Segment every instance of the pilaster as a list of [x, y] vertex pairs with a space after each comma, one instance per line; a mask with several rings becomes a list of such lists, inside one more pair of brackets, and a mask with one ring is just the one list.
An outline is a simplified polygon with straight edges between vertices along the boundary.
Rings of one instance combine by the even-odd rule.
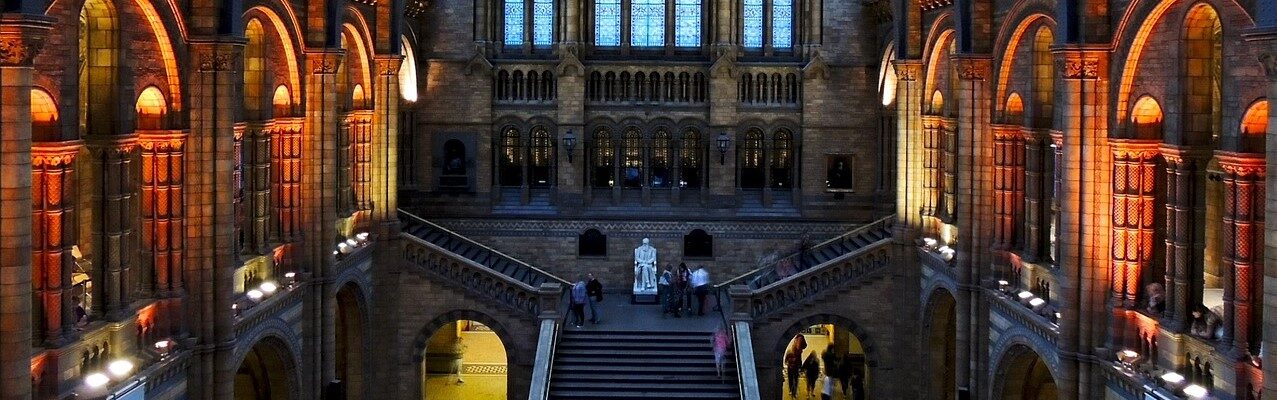
[[382, 237], [397, 233], [399, 226], [397, 205], [400, 115], [399, 109], [402, 98], [400, 93], [399, 76], [398, 72], [403, 61], [402, 56], [383, 56], [375, 58], [376, 67], [374, 113], [372, 133], [372, 169], [370, 198], [372, 210], [372, 221], [378, 225], [377, 233]]
[[922, 126], [921, 122], [923, 81], [922, 80], [922, 60], [895, 60], [892, 64], [898, 78], [896, 96], [897, 111], [896, 166], [896, 212], [898, 220], [896, 226], [900, 229], [921, 230], [921, 212], [923, 203], [923, 193], [921, 180], [923, 151], [921, 142]]
[[992, 157], [990, 99], [994, 87], [989, 81], [993, 60], [987, 56], [965, 54], [953, 57], [953, 63], [959, 77], [957, 100], [958, 117], [954, 141], [956, 157], [953, 171], [945, 171], [953, 174], [954, 204], [948, 210], [957, 229], [955, 266], [958, 272], [957, 319], [956, 379], [960, 389], [965, 388], [973, 397], [980, 398], [982, 391], [983, 354], [987, 346], [983, 320], [977, 310], [984, 271], [988, 268], [989, 229], [991, 217], [988, 213], [992, 189], [990, 161]]
[[103, 300], [100, 307], [89, 312], [95, 315], [100, 315], [111, 321], [123, 320], [130, 315], [129, 305], [136, 290], [137, 276], [140, 271], [137, 267], [138, 257], [137, 213], [135, 209], [138, 190], [138, 179], [134, 176], [135, 166], [138, 158], [136, 134], [122, 135], [100, 135], [90, 136], [85, 139], [92, 162], [96, 167], [91, 172], [91, 180], [102, 183], [90, 195], [93, 205], [97, 210], [93, 214], [89, 258], [94, 266], [94, 295]]
[[341, 183], [333, 178], [337, 176], [338, 126], [341, 116], [338, 112], [339, 97], [336, 73], [345, 53], [338, 49], [319, 49], [305, 54], [311, 72], [305, 90], [306, 107], [303, 125], [304, 137], [301, 144], [301, 217], [304, 242], [297, 257], [301, 268], [309, 270], [313, 278], [308, 282], [305, 335], [303, 339], [304, 353], [301, 365], [308, 366], [303, 372], [306, 381], [313, 382], [318, 387], [335, 379], [335, 319], [336, 305], [333, 285], [336, 261], [331, 251], [339, 235], [336, 228], [339, 207], [336, 189]]
[[182, 207], [184, 196], [184, 148], [187, 134], [180, 131], [150, 131], [140, 134], [142, 193], [141, 197], [143, 269], [150, 271], [150, 280], [143, 283], [149, 293], [159, 300], [157, 321], [162, 325], [156, 327], [159, 338], [176, 335], [182, 328], [184, 285], [180, 269], [182, 265], [185, 221]]
[[1262, 321], [1256, 307], [1262, 296], [1258, 289], [1262, 286], [1261, 275], [1257, 270], [1260, 236], [1263, 229], [1264, 221], [1258, 210], [1264, 198], [1264, 185], [1265, 164], [1261, 155], [1221, 152], [1216, 154], [1224, 171], [1223, 238], [1223, 258], [1225, 266], [1231, 270], [1233, 284], [1231, 288], [1225, 286], [1225, 335], [1222, 339], [1226, 344], [1231, 332], [1232, 348], [1230, 355], [1236, 360], [1248, 360], [1251, 355], [1258, 354], [1255, 330]]
[[1210, 154], [1183, 147], [1162, 145], [1160, 154], [1165, 162], [1165, 252], [1165, 275], [1163, 281], [1166, 292], [1165, 315], [1168, 329], [1179, 332], [1188, 328], [1190, 313], [1193, 307], [1201, 303], [1200, 288], [1194, 288], [1192, 276], [1200, 273], [1198, 269], [1203, 261], [1202, 256], [1196, 245], [1196, 215], [1205, 206], [1198, 195], [1203, 190], [1197, 186], [1198, 175], [1203, 174], [1210, 159]]
[[1110, 348], [1129, 348], [1137, 335], [1126, 330], [1132, 313], [1138, 310], [1136, 302], [1141, 289], [1141, 278], [1153, 261], [1156, 214], [1160, 211], [1156, 203], [1157, 181], [1157, 171], [1155, 159], [1160, 153], [1158, 147], [1159, 140], [1112, 139], [1110, 143], [1112, 151], [1112, 206], [1111, 221], [1112, 270], [1111, 304], [1113, 316], [1110, 322]]
[[33, 221], [32, 225], [33, 255], [33, 279], [35, 294], [40, 306], [32, 308], [40, 317], [42, 332], [37, 332], [47, 346], [56, 347], [66, 343], [73, 336], [75, 320], [72, 310], [74, 303], [71, 297], [71, 276], [75, 268], [75, 261], [71, 254], [71, 249], [78, 237], [78, 227], [74, 213], [77, 189], [75, 174], [75, 157], [82, 147], [81, 141], [34, 143], [32, 147], [32, 183]]

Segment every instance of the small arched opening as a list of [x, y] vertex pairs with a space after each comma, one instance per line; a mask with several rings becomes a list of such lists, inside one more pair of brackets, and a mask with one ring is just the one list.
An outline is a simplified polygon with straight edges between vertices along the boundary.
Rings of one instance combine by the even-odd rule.
[[285, 343], [278, 338], [268, 337], [255, 344], [244, 357], [237, 370], [234, 383], [234, 400], [286, 400], [292, 398], [292, 389], [295, 383], [292, 378], [295, 365]]
[[929, 398], [943, 400], [953, 400], [957, 398], [956, 364], [956, 302], [954, 298], [947, 290], [936, 290], [932, 295], [928, 309], [927, 330], [928, 334], [927, 351], [929, 374], [932, 378], [928, 390]]
[[498, 400], [507, 399], [508, 359], [505, 344], [499, 335], [489, 326], [475, 320], [458, 320], [443, 325], [433, 332], [426, 342], [420, 369], [422, 373], [422, 397], [429, 400], [440, 399]]
[[137, 99], [135, 108], [137, 117], [136, 123], [137, 129], [148, 130], [153, 130], [164, 129], [165, 125], [164, 121], [167, 114], [167, 104], [164, 96], [156, 86], [150, 86], [143, 90]]
[[360, 296], [359, 289], [353, 284], [347, 284], [337, 292], [336, 335], [336, 377], [344, 386], [347, 399], [359, 399], [366, 398], [364, 372], [366, 348], [364, 311], [360, 305]]
[[1009, 348], [1000, 363], [999, 372], [995, 376], [1002, 381], [994, 384], [1002, 389], [994, 398], [1004, 400], [1057, 400], [1057, 389], [1054, 376], [1048, 366], [1040, 355], [1024, 344], [1016, 344]]

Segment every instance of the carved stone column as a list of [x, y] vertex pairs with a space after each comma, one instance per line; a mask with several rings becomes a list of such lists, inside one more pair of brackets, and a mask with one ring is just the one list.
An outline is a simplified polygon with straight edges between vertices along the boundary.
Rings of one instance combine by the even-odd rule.
[[400, 125], [399, 110], [402, 99], [398, 72], [403, 61], [402, 57], [397, 56], [380, 56], [375, 59], [378, 73], [376, 77], [373, 124], [369, 130], [371, 145], [370, 158], [371, 156], [370, 188], [367, 194], [368, 202], [359, 208], [372, 210], [372, 219], [383, 226], [380, 233], [385, 234], [398, 231], [397, 196], [398, 185], [399, 135]]
[[118, 321], [130, 316], [128, 308], [137, 289], [138, 236], [134, 230], [138, 222], [138, 212], [133, 209], [138, 191], [138, 180], [133, 174], [137, 156], [137, 135], [121, 136], [93, 136], [85, 139], [95, 167], [91, 174], [95, 182], [102, 182], [91, 195], [96, 210], [92, 223], [92, 241], [90, 257], [97, 272], [94, 278], [94, 294], [100, 296], [102, 306], [99, 311], [109, 320]]
[[896, 109], [896, 185], [896, 212], [898, 220], [895, 226], [898, 233], [911, 231], [918, 232], [921, 228], [920, 212], [922, 208], [924, 196], [921, 183], [917, 176], [923, 170], [921, 160], [923, 152], [921, 143], [922, 123], [921, 119], [923, 83], [920, 79], [922, 70], [921, 60], [895, 60], [892, 64], [897, 76]]
[[994, 140], [993, 145], [993, 211], [994, 217], [993, 226], [994, 230], [992, 244], [994, 249], [1005, 250], [1015, 248], [1023, 235], [1019, 229], [1022, 224], [1023, 207], [1025, 202], [1024, 190], [1025, 174], [1024, 168], [1025, 156], [1024, 134], [1019, 126], [998, 124], [992, 126]]
[[948, 142], [953, 154], [952, 165], [946, 165], [946, 196], [951, 203], [947, 211], [958, 229], [955, 263], [958, 272], [959, 288], [956, 307], [963, 312], [957, 313], [957, 367], [956, 377], [959, 388], [967, 388], [973, 397], [981, 397], [983, 380], [979, 372], [984, 370], [984, 349], [988, 349], [984, 318], [977, 318], [981, 293], [979, 288], [989, 264], [990, 231], [986, 227], [992, 222], [991, 205], [993, 167], [990, 163], [994, 157], [991, 129], [991, 93], [993, 88], [989, 80], [993, 61], [988, 56], [963, 54], [952, 59], [959, 78], [957, 93], [957, 124], [949, 134]]
[[1024, 178], [1024, 205], [1021, 253], [1025, 261], [1036, 262], [1050, 257], [1045, 250], [1049, 243], [1049, 225], [1047, 219], [1051, 217], [1050, 209], [1052, 202], [1049, 194], [1054, 183], [1048, 179], [1048, 160], [1054, 159], [1054, 149], [1052, 140], [1045, 132], [1033, 130], [1023, 132]]
[[1158, 140], [1111, 139], [1113, 171], [1111, 226], [1112, 265], [1110, 270], [1112, 279], [1113, 313], [1110, 337], [1115, 348], [1124, 348], [1127, 344], [1126, 339], [1133, 337], [1126, 332], [1128, 312], [1137, 309], [1136, 300], [1141, 288], [1141, 274], [1152, 263], [1155, 229], [1155, 219], [1159, 206], [1156, 202], [1157, 174], [1155, 159], [1158, 153]]
[[72, 312], [73, 302], [71, 298], [71, 276], [75, 267], [75, 261], [69, 252], [77, 239], [78, 225], [74, 216], [77, 188], [75, 176], [75, 157], [82, 145], [80, 141], [37, 143], [32, 148], [33, 257], [33, 279], [35, 294], [40, 306], [32, 309], [40, 316], [42, 344], [54, 347], [63, 344], [73, 329], [76, 321]]
[[1256, 306], [1261, 300], [1262, 277], [1261, 273], [1263, 218], [1259, 211], [1264, 201], [1264, 186], [1265, 162], [1262, 155], [1234, 153], [1219, 151], [1217, 157], [1224, 172], [1223, 237], [1224, 248], [1223, 257], [1225, 265], [1230, 267], [1234, 279], [1232, 288], [1225, 287], [1225, 339], [1229, 332], [1227, 315], [1232, 313], [1232, 356], [1236, 359], [1244, 359], [1253, 354], [1252, 345], [1261, 339], [1255, 335], [1262, 320]]
[[153, 274], [148, 290], [160, 301], [157, 334], [161, 337], [176, 334], [182, 328], [179, 323], [183, 313], [182, 296], [184, 292], [180, 268], [182, 264], [185, 232], [184, 215], [184, 148], [186, 136], [183, 132], [144, 132], [138, 141], [142, 154], [142, 193], [141, 198], [143, 263]]
[[1191, 277], [1199, 273], [1201, 259], [1194, 245], [1200, 238], [1195, 237], [1195, 225], [1197, 209], [1201, 207], [1196, 194], [1200, 190], [1196, 186], [1198, 174], [1203, 166], [1201, 157], [1186, 149], [1175, 147], [1162, 147], [1162, 156], [1165, 161], [1165, 270], [1166, 306], [1164, 314], [1168, 320], [1168, 328], [1175, 331], [1181, 331], [1188, 328], [1190, 309], [1201, 303], [1200, 288], [1194, 288]]
[[303, 137], [299, 153], [305, 155], [300, 162], [301, 185], [300, 212], [305, 241], [297, 260], [313, 274], [306, 284], [310, 286], [305, 308], [308, 321], [303, 342], [306, 352], [302, 364], [310, 367], [305, 371], [310, 382], [328, 382], [335, 378], [334, 335], [327, 334], [335, 329], [336, 303], [332, 286], [336, 273], [332, 250], [338, 235], [335, 225], [339, 209], [338, 198], [334, 190], [338, 185], [336, 179], [337, 141], [337, 126], [340, 116], [337, 112], [339, 102], [335, 76], [346, 52], [339, 50], [329, 49], [307, 52], [306, 58], [312, 70], [305, 90], [306, 108]]

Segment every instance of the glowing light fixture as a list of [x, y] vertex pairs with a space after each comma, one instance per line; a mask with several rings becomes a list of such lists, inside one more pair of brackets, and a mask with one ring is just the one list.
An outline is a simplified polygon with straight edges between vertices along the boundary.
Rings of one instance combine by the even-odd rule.
[[267, 281], [262, 283], [258, 288], [266, 295], [272, 295], [278, 290], [278, 286], [275, 282], [271, 281]]
[[1202, 398], [1206, 397], [1208, 393], [1206, 388], [1196, 384], [1190, 384], [1183, 389], [1184, 393], [1191, 398]]
[[1174, 372], [1168, 372], [1160, 376], [1162, 380], [1168, 383], [1174, 384], [1178, 384], [1184, 382], [1185, 378], [1184, 376], [1178, 373]]
[[365, 241], [369, 238], [369, 233], [367, 232], [362, 232], [355, 235], [356, 239], [360, 241]]
[[1030, 292], [1026, 291], [1022, 291], [1017, 295], [1020, 299], [1025, 300], [1026, 300], [1035, 296]]
[[1038, 307], [1044, 304], [1045, 302], [1046, 301], [1040, 298], [1032, 298], [1034, 299], [1029, 300], [1029, 304], [1033, 307]]
[[355, 247], [359, 245], [359, 244], [356, 240], [352, 238], [348, 238], [345, 242], [348, 246]]
[[999, 280], [998, 282], [999, 286], [1008, 286], [1009, 284], [1010, 283], [1006, 280]]
[[134, 365], [131, 361], [123, 359], [115, 360], [108, 364], [107, 368], [111, 375], [117, 378], [123, 378], [133, 371]]
[[256, 301], [261, 300], [264, 294], [261, 290], [253, 289], [246, 292], [247, 297], [251, 300]]
[[103, 373], [98, 372], [90, 374], [85, 377], [85, 383], [88, 387], [93, 388], [99, 388], [109, 383], [109, 378]]
[[937, 240], [933, 238], [929, 237], [923, 238], [923, 240], [927, 247], [933, 247], [937, 245]]

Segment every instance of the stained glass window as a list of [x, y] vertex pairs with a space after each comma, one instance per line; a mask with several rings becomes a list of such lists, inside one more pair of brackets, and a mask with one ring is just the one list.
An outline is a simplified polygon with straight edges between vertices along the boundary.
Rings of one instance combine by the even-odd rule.
[[631, 0], [631, 45], [637, 47], [652, 47], [664, 45], [665, 23], [665, 0]]
[[761, 48], [763, 45], [764, 21], [764, 0], [743, 0], [743, 35], [742, 46], [749, 48]]
[[525, 7], [524, 0], [505, 0], [504, 11], [504, 40], [505, 44], [515, 46], [522, 45], [524, 38], [524, 33]]
[[792, 35], [793, 31], [792, 27], [793, 17], [793, 0], [773, 0], [772, 19], [772, 48], [785, 49], [792, 47]]
[[675, 0], [675, 44], [679, 47], [696, 47], [701, 45], [701, 35], [702, 8], [700, 0]]
[[619, 46], [621, 39], [621, 0], [596, 0], [595, 5], [595, 44], [598, 46]]
[[551, 45], [553, 41], [554, 19], [554, 0], [533, 0], [533, 44], [537, 46], [547, 46]]

